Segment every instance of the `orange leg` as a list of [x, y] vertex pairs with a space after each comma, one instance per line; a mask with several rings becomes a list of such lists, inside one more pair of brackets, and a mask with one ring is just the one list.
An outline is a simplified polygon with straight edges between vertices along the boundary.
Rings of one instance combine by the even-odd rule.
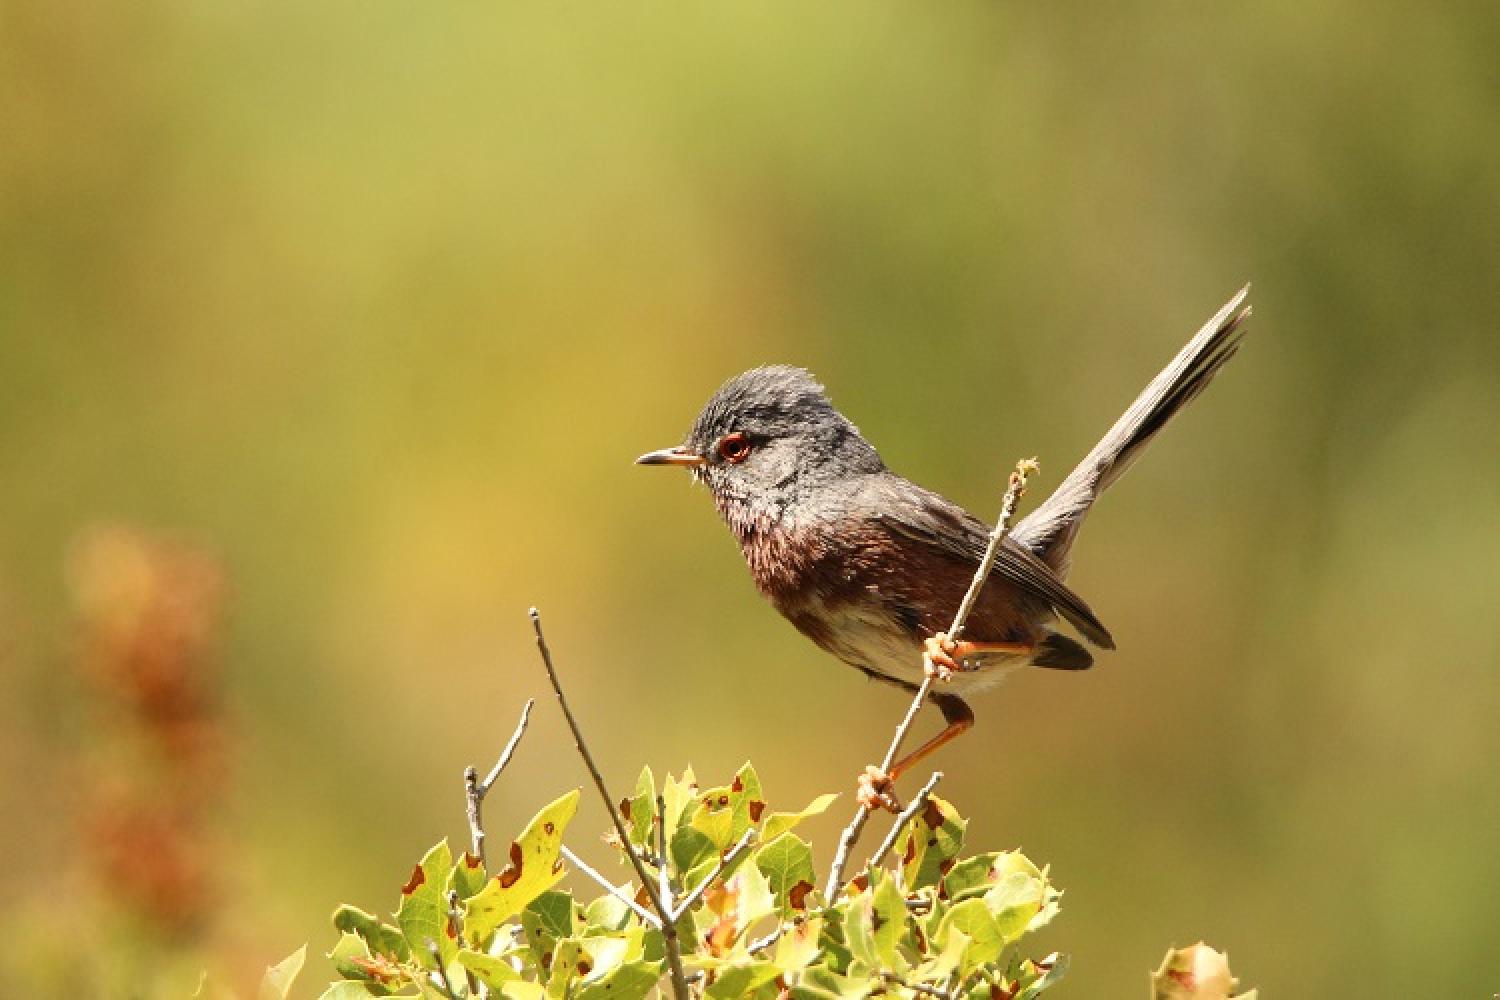
[[965, 640], [953, 640], [945, 633], [940, 632], [924, 640], [923, 664], [927, 675], [943, 681], [950, 680], [953, 674], [962, 670], [964, 661], [983, 654], [1029, 655], [1035, 652], [1035, 645], [1026, 643], [980, 642]]
[[883, 808], [893, 812], [900, 812], [900, 805], [894, 794], [894, 781], [917, 763], [974, 726], [974, 715], [968, 704], [956, 695], [944, 692], [932, 694], [932, 698], [942, 712], [947, 725], [941, 732], [894, 764], [888, 775], [871, 765], [859, 779], [858, 801], [868, 809]]

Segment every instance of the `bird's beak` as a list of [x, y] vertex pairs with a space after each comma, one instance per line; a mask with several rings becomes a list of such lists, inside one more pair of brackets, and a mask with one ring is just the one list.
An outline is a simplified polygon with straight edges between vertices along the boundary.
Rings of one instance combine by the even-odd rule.
[[671, 465], [693, 467], [701, 466], [705, 464], [703, 456], [696, 454], [682, 446], [650, 452], [641, 456], [636, 460], [636, 464], [643, 465]]

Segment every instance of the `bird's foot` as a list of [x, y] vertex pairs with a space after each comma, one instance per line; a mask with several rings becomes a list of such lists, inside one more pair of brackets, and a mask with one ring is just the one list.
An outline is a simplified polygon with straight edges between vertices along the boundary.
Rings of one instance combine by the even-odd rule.
[[940, 682], [950, 681], [954, 673], [962, 669], [962, 665], [953, 655], [958, 649], [959, 644], [953, 640], [945, 633], [940, 632], [924, 640], [923, 666], [925, 675]]
[[878, 809], [883, 809], [892, 813], [899, 813], [901, 808], [899, 801], [895, 795], [894, 779], [878, 767], [872, 765], [867, 767], [857, 780], [858, 788], [856, 794], [857, 801], [867, 810], [872, 812]]

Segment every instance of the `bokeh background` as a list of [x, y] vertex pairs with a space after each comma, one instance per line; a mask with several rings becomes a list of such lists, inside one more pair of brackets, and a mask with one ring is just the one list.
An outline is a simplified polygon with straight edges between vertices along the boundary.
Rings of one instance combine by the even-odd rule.
[[[631, 467], [638, 452], [675, 443], [718, 381], [758, 362], [808, 365], [897, 469], [992, 518], [1009, 464], [1035, 453], [1054, 484], [1188, 335], [1247, 279], [1255, 281], [1253, 336], [1236, 362], [1096, 511], [1073, 574], [1122, 646], [1086, 676], [1037, 671], [978, 701], [980, 728], [941, 758], [976, 845], [1025, 846], [1068, 892], [1044, 943], [1075, 956], [1060, 997], [1137, 997], [1165, 948], [1207, 937], [1266, 997], [1474, 997], [1500, 990], [1500, 641], [1495, 626], [1499, 531], [1500, 15], [1491, 3], [712, 5], [117, 4], [13, 0], [0, 9], [0, 856], [7, 858], [5, 982], [32, 995], [126, 995], [125, 981], [176, 996], [204, 969], [235, 989], [305, 941], [326, 951], [336, 902], [388, 910], [411, 862], [439, 836], [464, 837], [460, 769], [493, 760], [524, 698], [544, 692], [524, 612], [540, 604], [576, 706], [619, 788], [645, 763], [717, 779], [752, 757], [779, 806], [850, 787], [905, 703], [810, 647], [761, 602], [706, 497], [679, 473]], [[582, 774], [553, 704], [546, 702], [488, 814], [492, 831], [509, 829]], [[590, 803], [578, 823], [580, 850], [602, 861], [603, 812]], [[823, 865], [848, 800], [815, 832]], [[315, 956], [303, 993], [332, 971]]]

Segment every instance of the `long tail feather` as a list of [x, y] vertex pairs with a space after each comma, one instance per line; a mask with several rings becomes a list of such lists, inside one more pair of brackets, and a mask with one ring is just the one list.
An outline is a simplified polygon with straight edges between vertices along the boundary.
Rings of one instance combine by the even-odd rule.
[[1250, 290], [1247, 285], [1210, 319], [1143, 392], [1049, 498], [1016, 526], [1011, 536], [1052, 567], [1061, 578], [1067, 574], [1072, 543], [1087, 512], [1100, 494], [1126, 472], [1150, 441], [1172, 417], [1199, 394], [1239, 347], [1251, 309], [1243, 304]]

